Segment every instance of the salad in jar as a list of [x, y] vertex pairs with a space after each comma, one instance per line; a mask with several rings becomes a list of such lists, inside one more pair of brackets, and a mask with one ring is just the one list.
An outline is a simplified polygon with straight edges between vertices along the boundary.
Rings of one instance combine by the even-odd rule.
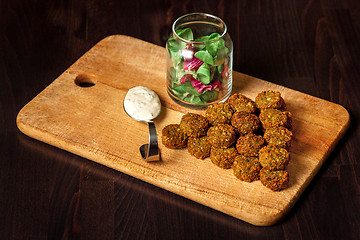
[[168, 91], [171, 97], [192, 105], [207, 106], [215, 102], [224, 101], [230, 96], [232, 84], [232, 43], [230, 37], [215, 31], [206, 35], [201, 35], [194, 33], [192, 29], [188, 27], [186, 28], [179, 28], [171, 35], [166, 44], [167, 50], [167, 71]]

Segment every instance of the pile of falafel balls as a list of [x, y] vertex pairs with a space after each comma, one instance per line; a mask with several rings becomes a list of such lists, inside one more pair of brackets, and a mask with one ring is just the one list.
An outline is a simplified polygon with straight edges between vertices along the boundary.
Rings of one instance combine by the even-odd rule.
[[164, 127], [162, 131], [162, 142], [165, 147], [178, 149], [187, 148], [190, 154], [199, 159], [210, 158], [211, 162], [220, 167], [226, 169], [232, 168], [235, 176], [239, 179], [246, 182], [252, 182], [259, 179], [263, 185], [274, 191], [279, 191], [287, 187], [289, 180], [289, 175], [286, 169], [290, 159], [289, 149], [291, 144], [291, 140], [293, 135], [291, 131], [292, 127], [291, 113], [286, 110], [286, 104], [279, 91], [268, 90], [260, 92], [256, 97], [255, 101], [239, 93], [233, 94], [227, 101], [210, 105], [205, 112], [205, 116], [194, 113], [188, 113], [183, 115], [179, 124], [171, 124]]

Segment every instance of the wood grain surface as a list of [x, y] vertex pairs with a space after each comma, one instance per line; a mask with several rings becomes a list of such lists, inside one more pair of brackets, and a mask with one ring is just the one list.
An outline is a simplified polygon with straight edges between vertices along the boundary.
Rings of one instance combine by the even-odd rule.
[[[280, 192], [273, 192], [265, 187], [258, 181], [251, 183], [240, 182], [231, 171], [214, 166], [209, 159], [202, 161], [193, 157], [184, 149], [180, 150], [168, 149], [161, 144], [161, 129], [172, 123], [179, 123], [182, 115], [193, 110], [178, 106], [168, 96], [166, 90], [166, 65], [165, 48], [161, 47], [127, 36], [115, 35], [106, 38], [98, 43], [20, 111], [16, 121], [20, 130], [29, 136], [112, 168], [240, 219], [256, 225], [264, 226], [274, 224], [283, 218], [305, 189], [349, 126], [350, 120], [348, 112], [342, 106], [249, 76], [234, 71], [234, 93], [240, 93], [254, 99], [257, 94], [265, 90], [279, 90], [287, 104], [288, 109], [293, 115], [293, 127], [294, 139], [290, 150], [291, 161], [287, 169], [291, 177], [288, 188]], [[141, 159], [138, 148], [147, 141], [147, 125], [141, 122], [137, 122], [127, 116], [122, 103], [127, 91], [137, 85], [149, 87], [158, 93], [163, 105], [161, 115], [154, 121], [157, 127], [160, 143], [161, 161], [156, 163], [147, 163]], [[78, 83], [92, 82], [95, 86], [83, 87]], [[204, 110], [196, 112], [204, 116]]]
[[[360, 130], [359, 126], [360, 112], [360, 56], [360, 2], [356, 0], [199, 0], [195, 1], [155, 0], [72, 0], [0, 0], [0, 219], [0, 234], [2, 239], [183, 239], [327, 239], [343, 239], [358, 240], [360, 235]], [[283, 220], [272, 226], [258, 227], [128, 175], [24, 135], [16, 126], [16, 117], [22, 107], [48, 86], [78, 59], [101, 40], [108, 36], [120, 34], [133, 37], [163, 47], [171, 29], [171, 25], [179, 16], [192, 12], [203, 12], [215, 14], [224, 20], [234, 44], [234, 71], [341, 105], [349, 112], [351, 119], [349, 129], [324, 162], [313, 179]]]

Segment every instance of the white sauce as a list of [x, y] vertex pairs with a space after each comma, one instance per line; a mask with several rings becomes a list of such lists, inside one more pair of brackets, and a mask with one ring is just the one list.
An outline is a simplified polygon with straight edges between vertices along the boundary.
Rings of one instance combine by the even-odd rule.
[[142, 121], [150, 121], [159, 115], [161, 108], [161, 103], [159, 98], [157, 94], [149, 88], [141, 86], [137, 86], [130, 89], [127, 93], [124, 99], [124, 108], [128, 115], [137, 120]]

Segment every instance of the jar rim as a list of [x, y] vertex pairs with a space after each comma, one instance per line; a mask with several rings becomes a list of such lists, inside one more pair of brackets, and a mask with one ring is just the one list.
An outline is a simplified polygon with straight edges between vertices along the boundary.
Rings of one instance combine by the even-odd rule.
[[[181, 40], [187, 43], [194, 44], [202, 44], [211, 42], [216, 41], [224, 37], [227, 33], [227, 26], [224, 21], [220, 18], [214, 15], [206, 13], [196, 12], [195, 13], [191, 13], [183, 15], [175, 20], [172, 26], [172, 31], [175, 36]], [[208, 17], [215, 20], [219, 22], [220, 25], [223, 25], [223, 29], [224, 29], [221, 35], [217, 38], [213, 39], [209, 41], [198, 42], [191, 40], [187, 40], [179, 36], [176, 32], [176, 31], [175, 27], [180, 20], [187, 17], [194, 16], [196, 15], [202, 15], [206, 17]]]

